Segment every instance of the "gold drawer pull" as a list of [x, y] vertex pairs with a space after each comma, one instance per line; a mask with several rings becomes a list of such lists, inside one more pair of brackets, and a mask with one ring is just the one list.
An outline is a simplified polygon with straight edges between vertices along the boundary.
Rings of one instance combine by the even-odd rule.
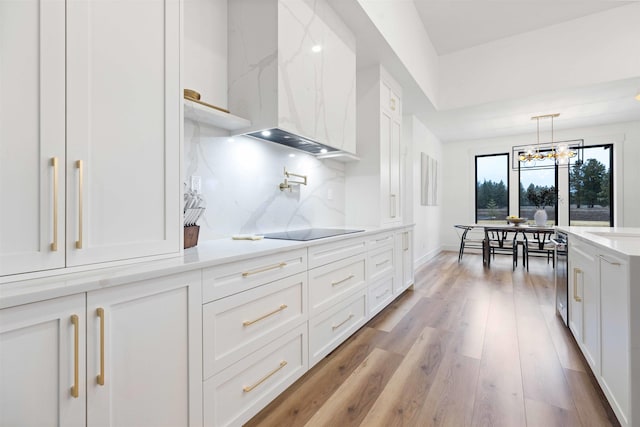
[[282, 304], [279, 308], [273, 311], [263, 315], [253, 320], [243, 322], [243, 326], [248, 326], [253, 324], [266, 318], [286, 309], [288, 307], [286, 304]]
[[284, 361], [281, 361], [278, 367], [271, 372], [269, 373], [252, 385], [243, 387], [243, 391], [247, 393], [250, 392], [261, 384], [267, 380], [276, 373], [287, 365], [287, 360], [282, 360]]
[[75, 243], [76, 249], [83, 249], [83, 190], [83, 160], [77, 160], [75, 164], [78, 171], [78, 239]]
[[376, 295], [376, 300], [384, 296], [388, 293], [389, 293], [389, 289], [386, 289], [384, 292], [378, 295]]
[[51, 165], [53, 168], [53, 241], [50, 246], [50, 250], [54, 252], [58, 250], [58, 193], [58, 158], [54, 156], [51, 160]]
[[582, 270], [578, 268], [574, 268], [574, 275], [573, 279], [574, 289], [574, 300], [577, 302], [581, 302], [582, 300], [582, 298], [578, 296], [577, 291], [577, 278], [578, 274], [580, 274], [584, 272]]
[[282, 262], [281, 263], [255, 270], [244, 272], [242, 274], [243, 277], [246, 277], [250, 275], [268, 271], [271, 270], [284, 267], [288, 265], [286, 264], [288, 263]]
[[355, 275], [351, 274], [349, 276], [341, 280], [333, 282], [331, 282], [331, 285], [334, 286], [338, 285], [347, 281], [355, 277]]
[[348, 316], [349, 317], [340, 323], [332, 326], [332, 330], [336, 330], [337, 329], [346, 323], [355, 316], [352, 313]]
[[71, 316], [71, 321], [74, 327], [74, 384], [71, 389], [71, 395], [74, 399], [79, 397], [79, 318], [75, 314]]
[[382, 266], [383, 265], [389, 262], [391, 260], [387, 259], [379, 263], [376, 263], [376, 267]]
[[96, 313], [100, 320], [100, 372], [97, 378], [97, 384], [104, 386], [105, 382], [105, 363], [104, 356], [105, 352], [104, 337], [105, 339], [104, 328], [105, 323], [104, 308], [97, 308]]
[[396, 102], [395, 98], [391, 98], [390, 101], [390, 109], [393, 111], [397, 110], [396, 109]]
[[617, 262], [610, 261], [606, 258], [604, 256], [600, 255], [599, 258], [611, 265], [616, 266], [621, 266], [621, 263]]

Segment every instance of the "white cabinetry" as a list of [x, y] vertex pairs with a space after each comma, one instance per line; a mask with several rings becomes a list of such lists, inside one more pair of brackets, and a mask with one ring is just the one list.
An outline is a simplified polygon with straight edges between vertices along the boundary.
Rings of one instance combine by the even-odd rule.
[[393, 232], [384, 232], [371, 237], [368, 242], [368, 295], [369, 299], [368, 308], [368, 314], [371, 318], [380, 311], [394, 299], [393, 290], [395, 286], [397, 262], [395, 248], [395, 238]]
[[80, 427], [85, 425], [86, 415], [85, 385], [86, 381], [85, 358], [85, 294], [72, 296], [0, 310], [0, 425], [29, 427], [52, 426]]
[[640, 301], [640, 295], [631, 280], [634, 274], [640, 273], [637, 257], [630, 258], [582, 239], [571, 234], [569, 250], [569, 326], [593, 373], [622, 426], [635, 426], [634, 419], [638, 417], [634, 410], [640, 407], [640, 335], [637, 330], [638, 321], [632, 308]]
[[[83, 0], [70, 2], [1, 2], [2, 40], [28, 40], [20, 49], [10, 49], [2, 62], [2, 86], [16, 92], [2, 97], [2, 158], [0, 196], [12, 203], [2, 203], [0, 225], [3, 237], [0, 249], [0, 275], [13, 274], [179, 252], [180, 226], [179, 148], [180, 144], [180, 82], [179, 77], [180, 3], [169, 0], [154, 0], [143, 2], [94, 2]], [[139, 22], [145, 23], [143, 32]]]
[[347, 165], [346, 195], [347, 205], [347, 223], [355, 223], [373, 225], [385, 225], [398, 224], [402, 222], [403, 193], [402, 188], [401, 148], [402, 116], [401, 88], [383, 68], [376, 66], [358, 72], [357, 101], [357, 122], [358, 138], [357, 151], [361, 161]]
[[308, 309], [307, 252], [306, 248], [268, 255], [209, 268], [203, 271], [203, 366], [204, 425], [213, 427], [233, 425], [242, 425], [304, 373], [308, 367]]
[[400, 294], [414, 283], [413, 254], [413, 227], [409, 227], [396, 233], [395, 236], [396, 260], [397, 260], [395, 272], [396, 272], [396, 277], [394, 291], [394, 295]]
[[311, 315], [309, 321], [309, 366], [312, 367], [367, 321], [367, 282], [369, 278], [366, 240], [362, 238], [352, 238], [309, 248], [310, 269], [308, 273], [310, 282], [309, 304], [311, 309]]
[[630, 351], [630, 337], [629, 270], [628, 262], [620, 257], [607, 252], [601, 252], [599, 258], [600, 275], [601, 339], [601, 384], [616, 413], [630, 425]]
[[0, 352], [1, 404], [0, 419], [2, 425], [42, 425], [135, 426], [147, 425], [162, 426], [198, 426], [202, 423], [201, 388], [201, 307], [200, 274], [193, 272], [10, 308], [0, 311]]
[[600, 370], [600, 331], [599, 327], [600, 315], [600, 303], [598, 273], [597, 267], [598, 261], [596, 249], [576, 237], [570, 240], [570, 246], [569, 273], [570, 277], [569, 290], [570, 295], [569, 320], [569, 326], [594, 373], [598, 374]]

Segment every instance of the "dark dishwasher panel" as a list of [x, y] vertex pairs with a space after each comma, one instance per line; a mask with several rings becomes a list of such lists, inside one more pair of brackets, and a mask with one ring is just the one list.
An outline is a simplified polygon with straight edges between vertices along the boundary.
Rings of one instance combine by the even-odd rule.
[[555, 256], [556, 260], [555, 277], [556, 299], [556, 307], [557, 313], [562, 319], [566, 326], [568, 324], [568, 313], [569, 309], [568, 304], [568, 237], [566, 233], [561, 232], [557, 232], [556, 238], [552, 240], [555, 245]]

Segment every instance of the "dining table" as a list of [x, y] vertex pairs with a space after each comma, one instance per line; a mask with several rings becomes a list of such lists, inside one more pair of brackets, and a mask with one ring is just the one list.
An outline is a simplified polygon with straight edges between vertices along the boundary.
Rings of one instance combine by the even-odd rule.
[[545, 241], [540, 241], [539, 237], [541, 233], [554, 233], [557, 226], [541, 226], [534, 224], [523, 224], [501, 223], [473, 223], [471, 224], [457, 224], [453, 227], [471, 230], [474, 229], [481, 229], [485, 231], [485, 239], [483, 245], [483, 264], [490, 266], [490, 261], [489, 257], [490, 247], [488, 243], [487, 229], [509, 232], [515, 232], [515, 238], [520, 233], [522, 233], [524, 241], [528, 244], [529, 240], [525, 234], [531, 234], [535, 236], [534, 241], [541, 245]]

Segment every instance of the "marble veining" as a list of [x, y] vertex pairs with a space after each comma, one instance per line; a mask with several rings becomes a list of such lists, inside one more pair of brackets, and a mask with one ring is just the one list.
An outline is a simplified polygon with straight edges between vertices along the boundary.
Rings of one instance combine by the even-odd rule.
[[[201, 240], [210, 240], [241, 233], [264, 233], [310, 227], [339, 227], [345, 225], [345, 179], [344, 164], [333, 160], [320, 160], [311, 155], [280, 145], [241, 136], [232, 137], [222, 136], [218, 129], [190, 120], [185, 120], [184, 157], [184, 182], [188, 183], [192, 174], [202, 178], [202, 192], [206, 202], [207, 210], [199, 222]], [[280, 191], [278, 185], [284, 180], [284, 166], [290, 171], [308, 176], [308, 186], [294, 186], [293, 191]]]

